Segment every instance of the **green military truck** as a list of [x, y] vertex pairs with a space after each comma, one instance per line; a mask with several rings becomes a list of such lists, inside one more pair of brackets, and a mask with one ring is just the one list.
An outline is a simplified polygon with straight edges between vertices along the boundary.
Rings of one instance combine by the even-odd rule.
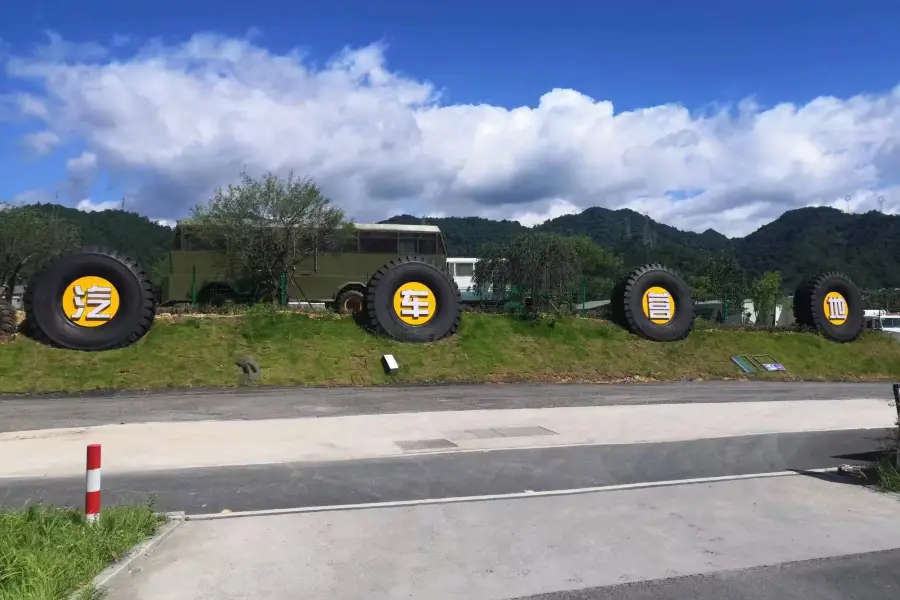
[[[331, 305], [341, 312], [354, 312], [360, 308], [367, 280], [376, 270], [400, 256], [417, 256], [427, 259], [442, 269], [446, 269], [446, 247], [439, 227], [430, 225], [370, 224], [356, 223], [353, 235], [339, 251], [315, 253], [297, 266], [293, 275], [285, 279], [285, 300], [289, 302], [300, 301]], [[229, 300], [235, 301], [247, 299], [247, 291], [240, 289], [235, 272], [231, 272], [221, 254], [203, 247], [190, 221], [179, 221], [176, 227], [173, 247], [170, 253], [170, 272], [161, 283], [160, 303], [169, 305], [181, 303], [220, 304]]]

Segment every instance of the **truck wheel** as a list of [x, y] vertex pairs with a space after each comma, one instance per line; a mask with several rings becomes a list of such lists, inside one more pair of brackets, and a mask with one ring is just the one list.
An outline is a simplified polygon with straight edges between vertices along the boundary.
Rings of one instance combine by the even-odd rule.
[[199, 306], [221, 307], [228, 302], [235, 302], [236, 295], [232, 287], [226, 284], [218, 283], [212, 283], [201, 289], [197, 294], [197, 302]]
[[9, 339], [17, 333], [18, 328], [15, 311], [11, 305], [5, 301], [0, 300], [0, 340], [4, 340]]
[[356, 289], [348, 289], [342, 293], [338, 299], [337, 308], [338, 313], [343, 314], [355, 314], [361, 312], [364, 306], [364, 293]]
[[63, 253], [50, 260], [29, 282], [24, 295], [24, 301], [28, 330], [36, 340], [64, 348], [85, 351], [98, 351], [127, 347], [142, 338], [152, 326], [156, 311], [153, 285], [145, 271], [131, 259], [113, 251], [91, 247]]
[[621, 291], [621, 302], [627, 327], [632, 333], [653, 341], [670, 342], [685, 339], [692, 330], [696, 316], [696, 305], [692, 290], [675, 272], [660, 264], [656, 263], [639, 267], [626, 276]]
[[457, 285], [449, 275], [433, 264], [417, 257], [406, 257], [393, 260], [377, 271], [369, 281], [365, 296], [366, 324], [377, 333], [389, 336], [399, 341], [416, 343], [435, 341], [457, 333], [461, 317], [461, 300]]
[[804, 305], [804, 310], [808, 310], [814, 327], [828, 340], [840, 343], [852, 342], [860, 337], [865, 324], [863, 299], [859, 290], [846, 275], [836, 272], [828, 272], [810, 281], [808, 302]]
[[803, 327], [815, 328], [810, 309], [811, 303], [812, 286], [817, 278], [811, 277], [801, 282], [796, 289], [793, 298], [794, 316], [796, 324]]

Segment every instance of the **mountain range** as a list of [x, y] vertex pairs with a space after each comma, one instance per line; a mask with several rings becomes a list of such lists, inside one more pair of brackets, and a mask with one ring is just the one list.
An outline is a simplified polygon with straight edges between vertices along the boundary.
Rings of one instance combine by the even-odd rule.
[[[805, 277], [822, 272], [834, 270], [846, 273], [861, 287], [869, 289], [900, 287], [900, 216], [888, 215], [875, 211], [859, 214], [849, 214], [833, 208], [815, 207], [792, 210], [743, 238], [729, 238], [711, 229], [699, 233], [681, 230], [655, 221], [628, 209], [612, 210], [594, 206], [577, 215], [565, 215], [528, 228], [515, 221], [498, 221], [477, 217], [422, 218], [409, 215], [397, 215], [381, 223], [425, 223], [439, 225], [444, 235], [449, 253], [454, 256], [476, 256], [485, 243], [509, 238], [518, 234], [537, 231], [567, 235], [584, 235], [622, 255], [627, 266], [635, 266], [648, 262], [661, 262], [689, 276], [700, 274], [711, 254], [725, 250], [732, 251], [751, 277], [779, 269], [786, 287], [792, 287]], [[153, 272], [160, 272], [172, 240], [172, 230], [135, 213], [113, 210], [89, 212], [44, 203], [35, 207], [69, 221], [81, 230], [83, 243], [105, 245], [130, 254]]]
[[888, 215], [875, 211], [859, 214], [850, 214], [829, 207], [810, 207], [788, 211], [775, 220], [743, 238], [729, 238], [711, 228], [701, 233], [685, 231], [657, 222], [629, 209], [612, 210], [594, 206], [578, 214], [558, 217], [529, 229], [514, 221], [496, 221], [474, 217], [419, 218], [404, 214], [384, 221], [392, 223], [429, 223], [441, 226], [451, 255], [472, 255], [482, 243], [533, 230], [566, 235], [586, 235], [597, 243], [622, 254], [626, 265], [635, 266], [652, 261], [661, 262], [689, 276], [701, 273], [710, 254], [725, 250], [732, 251], [749, 275], [756, 277], [767, 271], [780, 270], [785, 287], [793, 287], [804, 278], [817, 273], [835, 270], [849, 275], [859, 286], [869, 288], [900, 287], [900, 216]]

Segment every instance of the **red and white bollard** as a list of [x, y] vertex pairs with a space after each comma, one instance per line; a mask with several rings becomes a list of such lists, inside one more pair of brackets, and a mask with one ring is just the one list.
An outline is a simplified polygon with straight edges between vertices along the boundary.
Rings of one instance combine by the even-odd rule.
[[87, 445], [86, 485], [85, 504], [85, 515], [87, 523], [95, 523], [99, 518], [101, 506], [101, 446], [98, 444]]

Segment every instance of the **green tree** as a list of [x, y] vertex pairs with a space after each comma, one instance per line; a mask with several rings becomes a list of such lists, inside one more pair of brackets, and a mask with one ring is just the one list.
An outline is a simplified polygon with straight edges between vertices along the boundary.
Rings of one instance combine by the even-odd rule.
[[510, 290], [538, 310], [562, 311], [573, 302], [581, 275], [581, 262], [574, 245], [566, 237], [550, 234], [530, 233], [517, 236], [506, 243], [495, 243], [484, 248], [475, 269], [474, 282], [476, 290], [485, 297], [501, 297], [504, 290]]
[[741, 312], [743, 301], [747, 294], [748, 288], [746, 274], [732, 253], [728, 250], [723, 250], [711, 256], [708, 260], [704, 274], [707, 278], [709, 283], [709, 290], [717, 300], [722, 301], [723, 305], [724, 316], [728, 317], [736, 312]]
[[162, 282], [167, 277], [171, 271], [171, 260], [170, 255], [166, 254], [159, 258], [148, 267], [148, 273], [152, 281], [156, 283]]
[[690, 278], [690, 282], [693, 289], [694, 296], [701, 301], [713, 299], [716, 299], [713, 291], [713, 286], [708, 275], [697, 275]]
[[[596, 243], [587, 236], [581, 235], [566, 238], [578, 257], [580, 262], [582, 282], [584, 286], [584, 294], [587, 300], [607, 299], [615, 283], [617, 277], [622, 274], [623, 260], [621, 256], [610, 249]], [[578, 303], [583, 300], [579, 296]]]
[[26, 280], [48, 259], [55, 254], [79, 245], [79, 234], [76, 228], [68, 222], [60, 219], [54, 214], [45, 214], [29, 206], [19, 206], [3, 203], [0, 207], [0, 286], [3, 290], [5, 299], [10, 302], [16, 285], [20, 282]]
[[245, 173], [241, 174], [241, 183], [217, 189], [209, 203], [194, 207], [192, 215], [203, 244], [219, 252], [228, 262], [228, 266], [246, 282], [254, 287], [254, 294], [276, 298], [283, 272], [302, 290], [293, 276], [297, 267], [317, 251], [327, 251], [341, 244], [353, 226], [345, 218], [344, 212], [329, 199], [310, 178], [295, 178], [293, 172], [285, 179], [269, 172], [259, 180]]
[[777, 302], [782, 292], [782, 285], [781, 276], [779, 271], [768, 271], [754, 281], [750, 287], [750, 297], [754, 305], [757, 316], [756, 323], [761, 326], [774, 326]]

